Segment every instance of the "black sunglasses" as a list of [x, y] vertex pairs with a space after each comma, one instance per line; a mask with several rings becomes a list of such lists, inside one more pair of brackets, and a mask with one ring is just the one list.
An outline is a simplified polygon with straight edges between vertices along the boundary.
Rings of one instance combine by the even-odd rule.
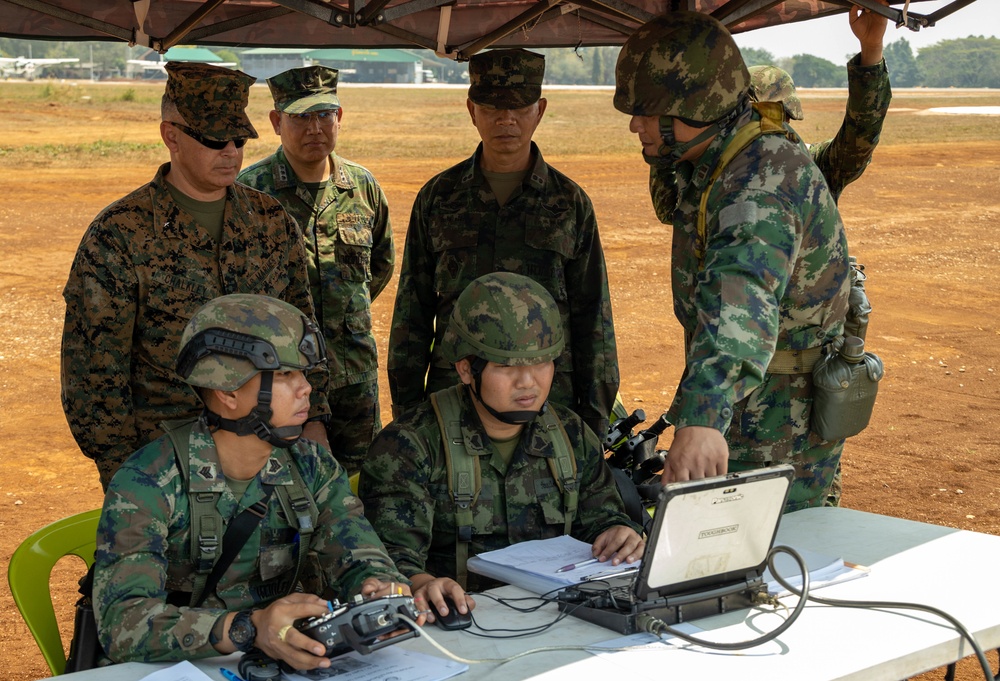
[[187, 126], [173, 122], [169, 123], [179, 129], [187, 135], [207, 148], [218, 151], [225, 149], [231, 141], [237, 149], [241, 148], [246, 144], [247, 138], [237, 138], [230, 140], [222, 141], [208, 139]]

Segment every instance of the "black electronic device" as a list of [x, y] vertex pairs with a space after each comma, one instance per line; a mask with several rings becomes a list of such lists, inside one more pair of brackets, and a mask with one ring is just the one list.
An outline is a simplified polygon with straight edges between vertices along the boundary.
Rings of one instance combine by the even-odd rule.
[[238, 664], [239, 676], [246, 681], [273, 681], [281, 678], [282, 674], [278, 663], [257, 649], [243, 655]]
[[472, 618], [471, 613], [462, 614], [458, 609], [454, 601], [445, 595], [444, 600], [449, 612], [443, 616], [439, 613], [435, 612], [436, 623], [442, 628], [448, 630], [460, 630], [469, 628], [472, 624]]
[[341, 604], [335, 600], [331, 602], [331, 611], [323, 616], [295, 620], [294, 627], [325, 646], [325, 656], [331, 658], [355, 650], [365, 655], [390, 645], [415, 637], [418, 633], [416, 627], [397, 617], [402, 614], [415, 621], [419, 616], [412, 597], [403, 595], [391, 595], [366, 601], [358, 594], [349, 604]]
[[653, 524], [638, 573], [584, 582], [556, 594], [561, 611], [628, 635], [645, 629], [643, 623], [652, 618], [671, 624], [750, 607], [768, 592], [762, 578], [794, 473], [792, 466], [779, 466], [666, 485], [660, 495]]

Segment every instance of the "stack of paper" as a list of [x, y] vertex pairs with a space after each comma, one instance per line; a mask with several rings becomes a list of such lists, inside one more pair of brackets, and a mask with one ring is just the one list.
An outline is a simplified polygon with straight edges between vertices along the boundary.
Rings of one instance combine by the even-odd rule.
[[[810, 582], [810, 590], [817, 589], [868, 575], [869, 568], [846, 562], [842, 558], [829, 556], [805, 549], [795, 548], [796, 552], [804, 559], [809, 570]], [[785, 553], [779, 553], [774, 560], [775, 568], [785, 581], [797, 589], [801, 588], [802, 582], [801, 569], [792, 557]], [[782, 597], [791, 593], [780, 585], [768, 569], [763, 576], [771, 595]]]
[[[612, 566], [610, 560], [602, 563], [592, 561], [592, 546], [566, 535], [554, 538], [516, 543], [506, 548], [480, 554], [469, 559], [468, 568], [472, 572], [523, 588], [534, 593], [543, 594], [585, 581], [601, 579], [636, 570], [640, 562]], [[581, 563], [588, 563], [575, 569], [559, 572], [561, 568]]]

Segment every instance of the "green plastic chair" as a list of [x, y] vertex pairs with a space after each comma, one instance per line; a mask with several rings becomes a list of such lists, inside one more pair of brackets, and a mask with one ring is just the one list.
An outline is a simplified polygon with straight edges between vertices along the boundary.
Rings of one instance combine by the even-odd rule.
[[59, 520], [35, 532], [25, 539], [12, 555], [8, 570], [8, 581], [13, 598], [53, 675], [61, 675], [65, 668], [66, 658], [57, 624], [49, 587], [52, 568], [58, 560], [67, 555], [75, 555], [83, 559], [88, 569], [94, 561], [97, 527], [101, 509], [95, 509]]

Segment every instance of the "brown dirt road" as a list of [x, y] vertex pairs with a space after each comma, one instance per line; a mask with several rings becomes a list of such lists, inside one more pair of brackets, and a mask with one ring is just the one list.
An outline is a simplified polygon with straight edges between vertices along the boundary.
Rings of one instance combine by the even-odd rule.
[[[854, 253], [868, 268], [873, 306], [868, 348], [881, 356], [887, 366], [872, 426], [846, 444], [843, 505], [847, 507], [1000, 535], [1000, 428], [996, 423], [1000, 394], [1000, 117], [918, 116], [923, 109], [945, 103], [998, 104], [1000, 95], [995, 93], [897, 94], [881, 147], [865, 177], [846, 192], [840, 204]], [[4, 576], [11, 552], [31, 531], [66, 515], [100, 506], [101, 495], [94, 466], [80, 455], [63, 418], [59, 401], [59, 348], [64, 307], [61, 292], [77, 244], [90, 219], [103, 207], [149, 179], [165, 155], [157, 146], [155, 97], [139, 86], [140, 102], [102, 106], [89, 99], [38, 97], [26, 108], [22, 86], [2, 85], [0, 93], [0, 297], [0, 620], [0, 678], [32, 680], [48, 672], [11, 600]], [[671, 313], [669, 282], [669, 231], [657, 223], [645, 193], [645, 167], [624, 130], [625, 118], [610, 111], [609, 94], [553, 92], [538, 138], [548, 160], [579, 182], [592, 196], [599, 218], [610, 274], [626, 406], [643, 407], [651, 420], [665, 410], [680, 374], [680, 331]], [[463, 93], [421, 97], [410, 91], [354, 90], [340, 151], [371, 168], [390, 198], [395, 237], [401, 247], [412, 197], [425, 179], [471, 152], [474, 131], [455, 110], [462, 106]], [[407, 120], [379, 120], [380, 128], [404, 130], [426, 100], [426, 116], [447, 116], [456, 133], [437, 133], [440, 147], [396, 154], [386, 138], [369, 140], [358, 122], [383, 111], [387, 96], [408, 101]], [[830, 135], [840, 120], [843, 93], [805, 93], [807, 120], [800, 131], [811, 142]], [[67, 637], [78, 565], [61, 563], [55, 573], [56, 605]], [[247, 146], [247, 162], [262, 157], [275, 143], [265, 122], [266, 94], [255, 89], [253, 103], [262, 139]], [[598, 155], [565, 124], [599, 110], [592, 140], [619, 145]], [[384, 355], [395, 282], [375, 304], [376, 332]], [[975, 663], [961, 663], [959, 679], [980, 679]], [[94, 140], [112, 140], [109, 153], [82, 146]]]

